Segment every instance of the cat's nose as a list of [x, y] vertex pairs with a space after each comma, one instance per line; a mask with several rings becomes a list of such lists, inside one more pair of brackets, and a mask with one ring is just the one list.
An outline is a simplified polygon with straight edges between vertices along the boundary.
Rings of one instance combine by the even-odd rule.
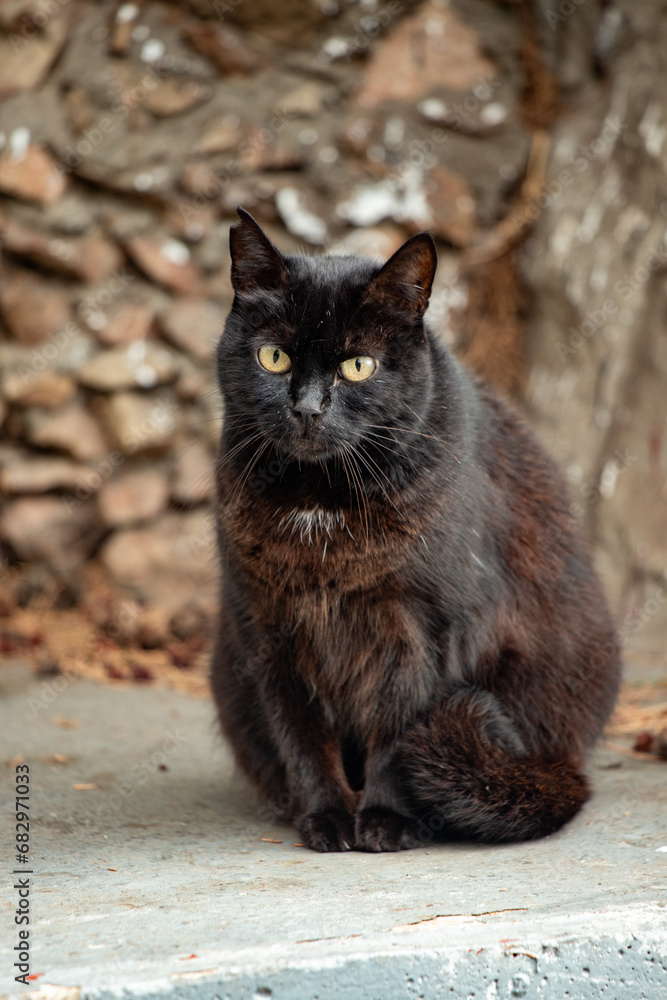
[[310, 424], [314, 420], [321, 415], [323, 407], [321, 398], [319, 393], [308, 392], [295, 402], [293, 406], [293, 414], [306, 425]]
[[322, 414], [322, 410], [321, 405], [303, 401], [297, 404], [292, 408], [295, 415], [303, 424], [307, 426]]

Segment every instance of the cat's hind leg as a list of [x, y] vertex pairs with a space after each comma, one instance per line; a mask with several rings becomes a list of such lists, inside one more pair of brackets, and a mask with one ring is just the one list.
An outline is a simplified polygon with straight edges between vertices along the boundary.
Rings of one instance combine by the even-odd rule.
[[288, 790], [286, 774], [276, 746], [271, 737], [264, 710], [255, 681], [250, 677], [234, 672], [230, 665], [232, 658], [218, 648], [214, 656], [211, 683], [222, 731], [231, 747], [237, 764], [255, 787], [266, 804], [261, 813], [266, 818], [291, 819], [298, 810], [298, 804]]
[[588, 787], [576, 758], [565, 752], [557, 758], [526, 752], [522, 737], [492, 693], [469, 686], [455, 691], [437, 707], [427, 721], [419, 724], [403, 736], [396, 760], [409, 795], [414, 813], [419, 817], [423, 841], [454, 836], [495, 843], [535, 839], [556, 831], [576, 814], [588, 797]]

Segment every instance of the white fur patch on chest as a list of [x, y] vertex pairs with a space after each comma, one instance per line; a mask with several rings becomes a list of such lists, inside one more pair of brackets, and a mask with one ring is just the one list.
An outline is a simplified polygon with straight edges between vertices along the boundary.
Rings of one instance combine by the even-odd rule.
[[352, 537], [342, 511], [328, 511], [316, 507], [311, 509], [301, 509], [295, 508], [288, 514], [282, 517], [278, 525], [278, 531], [291, 531], [292, 536], [298, 534], [301, 542], [310, 545], [322, 538], [331, 539], [336, 530], [345, 530]]

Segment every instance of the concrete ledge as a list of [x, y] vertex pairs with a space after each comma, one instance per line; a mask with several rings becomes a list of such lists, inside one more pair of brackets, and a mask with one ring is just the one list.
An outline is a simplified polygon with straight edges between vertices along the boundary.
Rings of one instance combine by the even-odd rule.
[[0, 994], [54, 1000], [125, 997], [237, 1000], [418, 1000], [506, 998], [660, 1000], [667, 995], [667, 787], [665, 765], [598, 751], [590, 772], [597, 792], [579, 818], [557, 835], [532, 844], [495, 848], [447, 844], [395, 855], [317, 855], [296, 846], [293, 828], [266, 820], [244, 783], [234, 777], [230, 759], [216, 735], [211, 704], [162, 690], [110, 688], [75, 681], [56, 693], [52, 681], [36, 682], [19, 666], [1, 673], [3, 786], [3, 845], [14, 841], [12, 757], [22, 753], [31, 770], [31, 974], [40, 976], [29, 990], [12, 980], [15, 893], [12, 889], [13, 854], [6, 851]]

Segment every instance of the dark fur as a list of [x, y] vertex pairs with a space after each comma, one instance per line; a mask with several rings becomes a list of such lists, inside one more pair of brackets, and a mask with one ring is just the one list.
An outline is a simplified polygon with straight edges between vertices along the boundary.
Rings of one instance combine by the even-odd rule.
[[[384, 267], [355, 257], [282, 257], [245, 212], [230, 238], [236, 295], [218, 351], [218, 373], [226, 407], [218, 469], [218, 521], [223, 582], [219, 634], [211, 675], [220, 721], [241, 766], [277, 815], [294, 818], [303, 842], [316, 850], [396, 850], [440, 837], [468, 837], [491, 842], [528, 839], [551, 833], [575, 815], [589, 795], [582, 760], [612, 711], [620, 669], [613, 628], [586, 546], [569, 512], [562, 476], [517, 415], [486, 386], [465, 372], [422, 323], [437, 259], [428, 234], [412, 238]], [[379, 358], [377, 373], [362, 384], [335, 381], [338, 364], [357, 353]], [[281, 345], [293, 359], [289, 376], [262, 370], [254, 352], [264, 343]], [[320, 510], [318, 527], [298, 512]]]

